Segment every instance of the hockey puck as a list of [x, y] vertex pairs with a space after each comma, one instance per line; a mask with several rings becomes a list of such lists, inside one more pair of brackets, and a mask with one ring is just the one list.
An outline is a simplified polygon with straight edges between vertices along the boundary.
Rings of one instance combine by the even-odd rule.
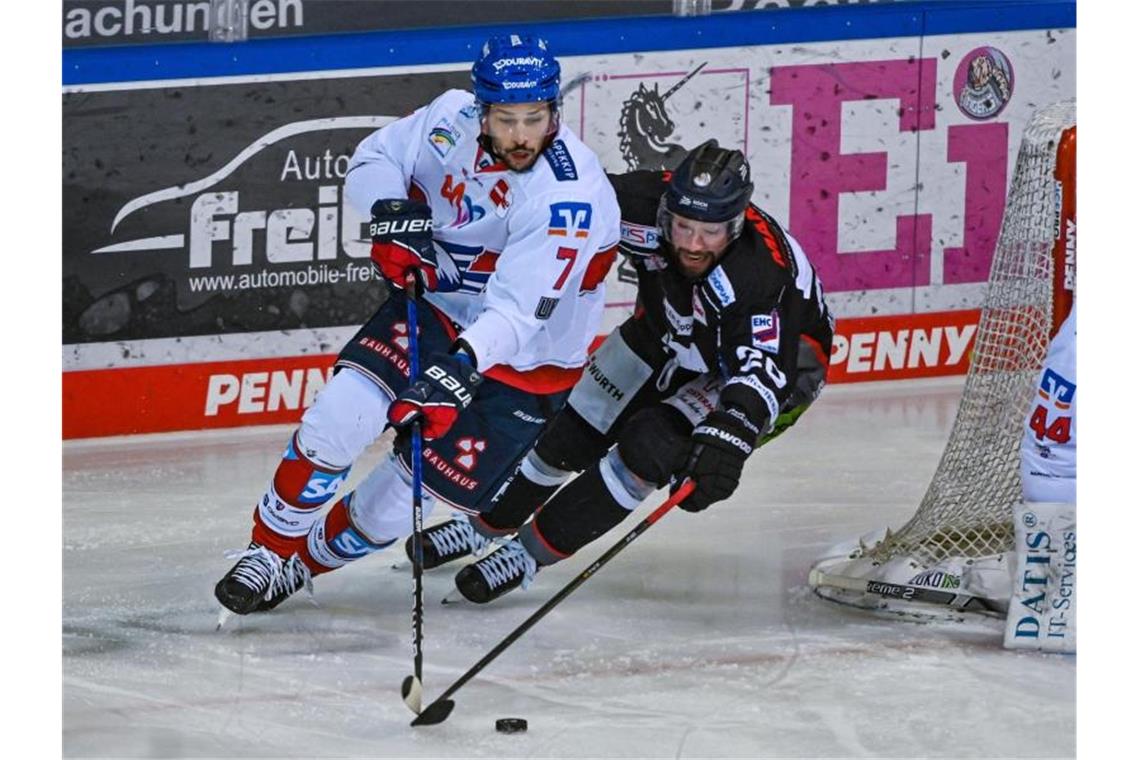
[[495, 727], [498, 732], [507, 733], [518, 733], [527, 731], [528, 725], [526, 720], [522, 718], [501, 718], [496, 720]]

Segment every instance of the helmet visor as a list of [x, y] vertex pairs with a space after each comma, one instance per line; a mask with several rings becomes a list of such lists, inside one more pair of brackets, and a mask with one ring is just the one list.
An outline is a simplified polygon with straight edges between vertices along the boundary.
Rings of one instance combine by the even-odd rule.
[[729, 220], [712, 222], [687, 217], [669, 210], [664, 197], [658, 207], [657, 225], [663, 239], [667, 241], [675, 248], [682, 248], [690, 250], [705, 250], [715, 253], [721, 252], [739, 236], [743, 226], [744, 215], [742, 212]]

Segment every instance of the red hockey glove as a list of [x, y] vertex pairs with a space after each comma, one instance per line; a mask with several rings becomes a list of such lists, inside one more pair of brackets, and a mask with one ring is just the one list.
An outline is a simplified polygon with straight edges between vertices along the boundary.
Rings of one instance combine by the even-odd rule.
[[745, 460], [752, 452], [759, 430], [738, 410], [713, 410], [693, 431], [688, 461], [676, 481], [681, 483], [685, 477], [693, 478], [696, 488], [679, 506], [686, 511], [698, 512], [717, 502], [728, 498], [738, 487]]
[[430, 364], [410, 386], [397, 396], [388, 411], [388, 419], [392, 426], [401, 430], [408, 427], [417, 420], [421, 420], [423, 439], [431, 440], [444, 436], [453, 425], [461, 411], [471, 404], [476, 387], [482, 382], [482, 377], [464, 356], [444, 354], [435, 354], [430, 359]]
[[371, 258], [386, 280], [394, 287], [403, 289], [409, 272], [415, 274], [420, 288], [434, 291], [438, 284], [438, 265], [432, 237], [432, 219], [430, 207], [422, 203], [406, 199], [382, 199], [375, 202], [371, 209], [372, 220], [368, 228], [372, 239]]

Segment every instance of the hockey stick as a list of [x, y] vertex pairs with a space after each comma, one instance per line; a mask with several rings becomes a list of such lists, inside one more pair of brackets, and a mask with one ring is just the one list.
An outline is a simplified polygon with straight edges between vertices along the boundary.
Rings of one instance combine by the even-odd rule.
[[455, 701], [448, 698], [491, 662], [578, 587], [664, 515], [688, 496], [696, 485], [693, 481], [687, 479], [673, 495], [650, 514], [633, 529], [563, 588], [514, 630], [430, 704], [411, 722], [412, 726], [440, 724], [447, 719], [455, 706]]
[[[423, 539], [422, 486], [422, 423], [418, 420], [412, 423], [411, 442], [413, 554], [412, 568], [413, 572], [414, 597], [412, 618], [414, 673], [405, 678], [401, 687], [401, 694], [406, 705], [418, 715], [422, 708], [423, 618]], [[408, 351], [410, 368], [409, 382], [414, 382], [419, 374], [419, 356], [416, 293], [416, 276], [410, 272], [405, 281], [405, 291], [407, 298]]]
[[929, 589], [910, 585], [829, 575], [814, 569], [808, 582], [814, 586], [828, 586], [844, 590], [876, 595], [888, 599], [910, 602], [921, 602], [936, 605], [943, 605], [956, 610], [983, 613], [987, 612], [1005, 614], [1008, 609], [996, 600], [965, 593]]

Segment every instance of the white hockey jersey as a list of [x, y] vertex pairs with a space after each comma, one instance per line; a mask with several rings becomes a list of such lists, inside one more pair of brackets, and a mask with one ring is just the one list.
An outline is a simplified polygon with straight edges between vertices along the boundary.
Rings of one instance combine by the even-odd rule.
[[1050, 343], [1043, 368], [1039, 376], [1021, 444], [1021, 471], [1023, 496], [1026, 501], [1071, 503], [1076, 501], [1076, 452], [1077, 438], [1076, 415], [1076, 310], [1075, 305]]
[[462, 329], [461, 335], [474, 349], [479, 370], [496, 378], [495, 365], [505, 365], [498, 379], [524, 388], [534, 385], [524, 375], [542, 379], [534, 389], [553, 390], [550, 384], [570, 386], [587, 359], [587, 349], [600, 327], [604, 306], [604, 277], [614, 260], [620, 233], [620, 214], [613, 190], [596, 156], [564, 125], [529, 172], [511, 171], [479, 146], [480, 112], [471, 93], [452, 89], [417, 111], [376, 131], [361, 142], [351, 160], [344, 185], [348, 200], [368, 219], [372, 203], [381, 198], [412, 197], [431, 206], [440, 274], [438, 289], [424, 297]]

